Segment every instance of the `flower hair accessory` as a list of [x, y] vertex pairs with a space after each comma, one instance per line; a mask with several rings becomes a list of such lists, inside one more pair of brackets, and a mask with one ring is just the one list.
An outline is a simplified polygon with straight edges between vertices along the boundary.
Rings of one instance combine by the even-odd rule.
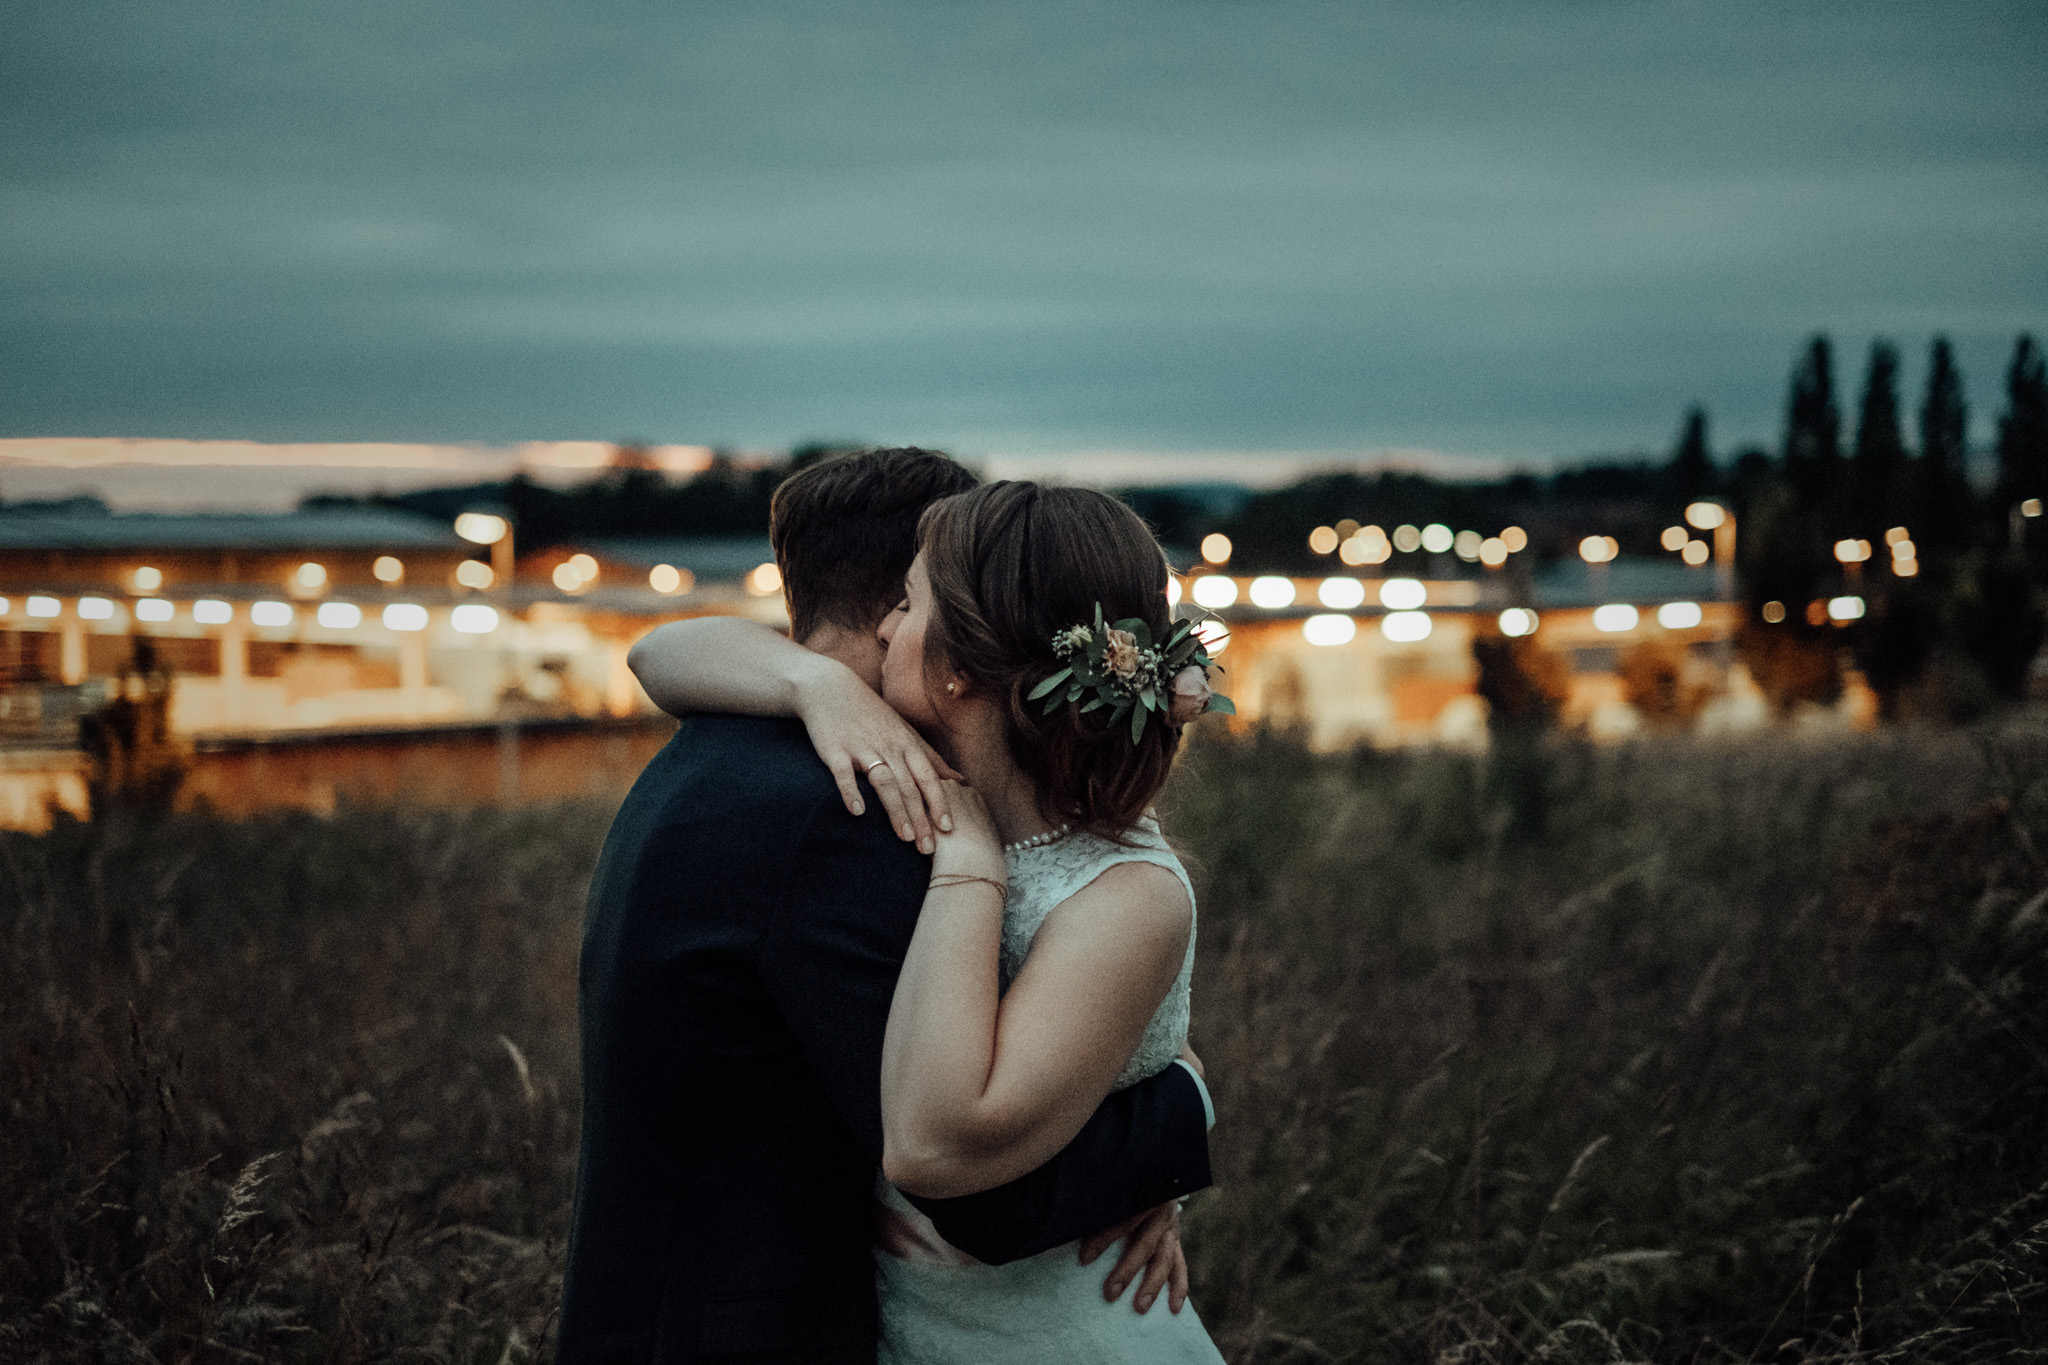
[[1080, 702], [1079, 715], [1108, 707], [1112, 724], [1129, 715], [1131, 741], [1138, 743], [1153, 712], [1173, 729], [1208, 711], [1236, 714], [1232, 700], [1209, 689], [1206, 670], [1215, 664], [1189, 621], [1176, 622], [1163, 643], [1154, 644], [1147, 622], [1135, 617], [1106, 624], [1098, 601], [1092, 626], [1078, 624], [1055, 633], [1052, 642], [1053, 653], [1066, 665], [1029, 692], [1027, 700], [1045, 699], [1043, 712], [1048, 715], [1062, 705]]

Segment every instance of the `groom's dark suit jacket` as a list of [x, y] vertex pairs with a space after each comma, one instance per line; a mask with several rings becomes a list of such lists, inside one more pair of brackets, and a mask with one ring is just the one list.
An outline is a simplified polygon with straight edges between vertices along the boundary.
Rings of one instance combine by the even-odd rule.
[[[865, 817], [851, 817], [798, 722], [710, 714], [690, 719], [640, 777], [611, 828], [591, 889], [579, 974], [584, 1098], [580, 1168], [558, 1340], [564, 1364], [698, 1361], [760, 1353], [770, 1359], [873, 1362], [877, 1322], [870, 1240], [872, 1186], [881, 1151], [879, 1063], [888, 1008], [929, 877], [929, 861], [895, 836], [872, 794]], [[1062, 1156], [1008, 1186], [962, 1199], [917, 1201], [949, 1241], [987, 1262], [1004, 1261], [1057, 1246], [1210, 1182], [1202, 1096], [1182, 1067], [1112, 1095]]]

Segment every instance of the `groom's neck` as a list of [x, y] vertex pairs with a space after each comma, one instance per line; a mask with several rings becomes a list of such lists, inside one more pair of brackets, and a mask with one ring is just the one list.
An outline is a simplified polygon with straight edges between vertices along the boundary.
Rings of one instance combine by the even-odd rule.
[[845, 665], [873, 690], [880, 692], [883, 648], [875, 632], [858, 630], [833, 624], [823, 624], [797, 642], [806, 648]]

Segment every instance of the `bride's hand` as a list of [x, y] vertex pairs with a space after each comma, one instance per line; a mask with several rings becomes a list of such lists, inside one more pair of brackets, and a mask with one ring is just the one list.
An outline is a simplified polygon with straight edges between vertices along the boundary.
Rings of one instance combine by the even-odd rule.
[[952, 818], [945, 833], [939, 838], [933, 865], [934, 874], [958, 874], [985, 876], [1007, 883], [1007, 870], [1000, 835], [982, 797], [970, 787], [949, 779], [942, 784]]
[[1179, 1233], [1180, 1202], [1173, 1199], [1121, 1224], [1093, 1235], [1079, 1244], [1080, 1264], [1090, 1265], [1110, 1246], [1122, 1239], [1123, 1251], [1105, 1281], [1103, 1291], [1105, 1301], [1116, 1302], [1142, 1269], [1144, 1275], [1132, 1300], [1132, 1308], [1141, 1315], [1149, 1310], [1162, 1287], [1167, 1288], [1169, 1312], [1180, 1313], [1188, 1295], [1188, 1271]]
[[935, 846], [934, 830], [949, 831], [953, 825], [944, 781], [960, 776], [881, 698], [842, 667], [832, 669], [816, 668], [798, 685], [796, 709], [819, 756], [831, 772], [848, 811], [857, 816], [865, 811], [857, 780], [864, 775], [900, 837], [930, 854]]

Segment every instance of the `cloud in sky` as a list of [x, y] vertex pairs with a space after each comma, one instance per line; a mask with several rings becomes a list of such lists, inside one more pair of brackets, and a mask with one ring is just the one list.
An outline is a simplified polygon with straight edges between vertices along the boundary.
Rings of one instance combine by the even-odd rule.
[[941, 0], [703, 6], [384, 3], [293, 9], [253, 0], [16, 5], [0, 58], [0, 434], [444, 442], [619, 438], [767, 448], [815, 437], [914, 440], [986, 455], [1086, 450], [1436, 450], [1515, 460], [1664, 445], [1688, 402], [1708, 403], [1724, 443], [1771, 437], [1793, 348], [1815, 328], [1835, 334], [1849, 390], [1871, 335], [1895, 336], [1913, 358], [1936, 329], [1956, 338], [1983, 435], [2012, 333], [2048, 321], [2048, 16], [2034, 0], [1856, 4], [1231, 0], [1051, 0], [1026, 6]]

